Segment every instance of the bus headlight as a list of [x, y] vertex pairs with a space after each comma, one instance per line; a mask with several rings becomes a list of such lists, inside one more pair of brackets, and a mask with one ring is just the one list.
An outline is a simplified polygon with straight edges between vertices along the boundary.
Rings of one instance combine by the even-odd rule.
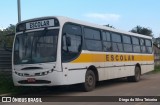
[[48, 71], [46, 71], [41, 73], [42, 75], [46, 75], [53, 72], [53, 69], [52, 69]]
[[54, 70], [52, 68], [51, 70], [43, 72], [35, 73], [34, 75], [30, 75], [25, 73], [19, 73], [15, 71], [15, 75], [16, 74], [19, 76], [24, 76], [28, 77], [33, 76], [41, 76], [48, 75], [48, 74], [53, 72]]

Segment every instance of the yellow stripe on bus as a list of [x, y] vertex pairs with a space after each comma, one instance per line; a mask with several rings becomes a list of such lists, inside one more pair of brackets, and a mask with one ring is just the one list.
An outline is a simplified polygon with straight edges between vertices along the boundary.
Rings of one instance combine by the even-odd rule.
[[131, 55], [127, 54], [129, 55], [123, 54], [81, 54], [78, 58], [71, 62], [74, 63], [83, 63], [87, 62], [85, 63], [90, 62], [121, 62], [136, 61], [152, 61], [154, 60], [154, 56], [152, 55]]

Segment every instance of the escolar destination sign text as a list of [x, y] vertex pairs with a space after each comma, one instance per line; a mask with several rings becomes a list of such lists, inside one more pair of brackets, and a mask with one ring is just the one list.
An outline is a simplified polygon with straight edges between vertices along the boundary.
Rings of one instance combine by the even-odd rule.
[[26, 28], [27, 30], [34, 29], [42, 28], [47, 27], [54, 26], [54, 19], [49, 19], [51, 20], [45, 20], [32, 22], [26, 23]]

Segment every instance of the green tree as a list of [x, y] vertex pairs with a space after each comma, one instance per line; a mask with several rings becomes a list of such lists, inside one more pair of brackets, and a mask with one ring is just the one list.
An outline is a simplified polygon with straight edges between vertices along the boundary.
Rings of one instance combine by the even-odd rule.
[[0, 49], [2, 46], [2, 41], [3, 35], [2, 37], [3, 33], [3, 32], [4, 31], [0, 30]]
[[0, 47], [3, 47], [5, 43], [6, 48], [7, 47], [12, 47], [14, 37], [15, 33], [15, 27], [17, 26], [10, 24], [11, 25], [6, 28], [7, 29], [2, 30], [4, 31], [0, 30]]
[[5, 29], [3, 30], [4, 34], [4, 35], [13, 34], [15, 33], [15, 28], [16, 26], [12, 24], [9, 25], [11, 26], [9, 26]]
[[149, 36], [153, 36], [152, 31], [151, 29], [139, 26], [134, 27], [132, 30], [129, 31], [131, 32], [145, 35]]

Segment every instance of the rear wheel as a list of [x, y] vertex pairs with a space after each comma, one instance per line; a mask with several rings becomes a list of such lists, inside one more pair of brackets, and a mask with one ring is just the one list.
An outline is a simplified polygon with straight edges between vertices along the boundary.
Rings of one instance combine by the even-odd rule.
[[83, 87], [84, 91], [89, 92], [87, 91], [91, 91], [95, 88], [96, 82], [95, 75], [93, 71], [91, 70], [87, 70], [85, 77], [85, 84], [84, 82]]
[[136, 82], [140, 81], [141, 72], [140, 67], [136, 66], [135, 69], [135, 75], [133, 76], [127, 77], [127, 80], [130, 82]]

